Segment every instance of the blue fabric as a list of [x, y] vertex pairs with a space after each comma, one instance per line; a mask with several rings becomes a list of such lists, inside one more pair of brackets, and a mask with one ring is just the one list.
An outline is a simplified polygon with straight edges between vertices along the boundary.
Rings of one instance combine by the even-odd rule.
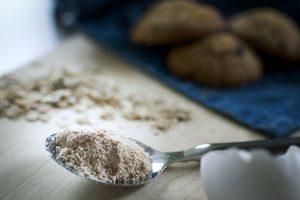
[[[262, 80], [237, 89], [215, 89], [191, 82], [178, 79], [171, 74], [168, 70], [165, 63], [165, 55], [169, 51], [170, 47], [146, 47], [133, 44], [129, 39], [129, 32], [131, 28], [136, 22], [141, 14], [154, 2], [152, 1], [120, 1], [116, 4], [112, 1], [104, 1], [97, 6], [96, 1], [85, 1], [85, 8], [89, 2], [92, 6], [90, 10], [84, 9], [80, 11], [81, 6], [78, 3], [76, 13], [84, 13], [79, 15], [78, 28], [85, 32], [93, 38], [125, 59], [152, 75], [156, 78], [196, 101], [245, 125], [251, 128], [273, 137], [282, 137], [287, 136], [300, 128], [300, 68], [299, 63], [292, 63], [272, 58], [264, 57], [267, 66], [264, 78]], [[214, 4], [224, 10], [225, 15], [229, 15], [241, 10], [246, 9], [250, 7], [270, 5], [281, 9], [287, 12], [294, 17], [297, 21], [300, 20], [299, 14], [300, 6], [300, 1], [282, 1], [278, 0], [272, 1], [268, 0], [264, 1], [215, 0], [205, 1]], [[199, 129], [201, 125], [201, 121], [199, 121]], [[62, 1], [58, 1], [60, 6]], [[68, 5], [66, 0], [64, 5]], [[60, 11], [65, 10], [60, 7]]]

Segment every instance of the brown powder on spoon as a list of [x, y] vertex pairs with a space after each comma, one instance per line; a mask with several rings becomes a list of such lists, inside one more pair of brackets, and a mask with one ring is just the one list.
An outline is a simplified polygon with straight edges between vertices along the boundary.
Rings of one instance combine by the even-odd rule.
[[93, 179], [98, 179], [114, 183], [121, 181], [130, 179], [133, 180], [138, 180], [141, 178], [148, 178], [152, 170], [151, 160], [148, 154], [138, 145], [124, 136], [115, 134], [111, 132], [101, 129], [80, 129], [78, 130], [63, 130], [56, 138], [56, 145], [57, 155], [56, 159], [63, 162], [68, 166], [80, 172], [80, 174]]

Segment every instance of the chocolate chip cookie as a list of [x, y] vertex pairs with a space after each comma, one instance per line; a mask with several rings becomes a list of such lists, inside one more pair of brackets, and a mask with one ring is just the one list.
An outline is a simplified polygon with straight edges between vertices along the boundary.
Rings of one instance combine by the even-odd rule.
[[261, 61], [249, 47], [232, 34], [226, 33], [217, 33], [195, 42], [181, 47], [174, 48], [169, 54], [167, 58], [167, 61], [170, 71], [179, 77], [196, 81], [197, 82], [217, 87], [231, 87], [243, 85], [251, 81], [260, 79], [263, 71]]
[[211, 6], [205, 5], [189, 0], [165, 0], [157, 3], [143, 16], [133, 29], [131, 35], [132, 40], [136, 43], [148, 45], [161, 45], [172, 44], [190, 40], [199, 38], [206, 35], [223, 29], [224, 25], [224, 21], [221, 15], [217, 9]]
[[230, 27], [234, 33], [247, 42], [251, 46], [259, 50], [269, 54], [278, 56], [287, 59], [296, 60], [300, 59], [300, 34], [299, 27], [294, 20], [282, 12], [271, 8], [261, 8], [247, 11], [238, 15], [234, 17], [230, 20]]

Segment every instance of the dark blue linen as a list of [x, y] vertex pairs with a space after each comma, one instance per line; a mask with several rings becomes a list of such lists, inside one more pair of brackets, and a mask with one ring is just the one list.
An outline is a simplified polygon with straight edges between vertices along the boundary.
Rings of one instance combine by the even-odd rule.
[[[300, 68], [299, 63], [293, 63], [266, 56], [263, 57], [266, 64], [266, 69], [264, 78], [260, 81], [252, 83], [244, 87], [232, 89], [216, 89], [187, 81], [181, 80], [173, 76], [168, 70], [165, 63], [165, 56], [171, 47], [146, 47], [133, 44], [129, 39], [129, 31], [143, 13], [153, 2], [149, 0], [137, 1], [139, 0], [123, 1], [118, 0], [112, 1], [107, 0], [99, 1], [92, 0], [84, 1], [57, 0], [56, 15], [58, 22], [63, 23], [63, 13], [73, 13], [76, 17], [76, 27], [85, 32], [100, 43], [158, 79], [200, 103], [241, 123], [251, 128], [273, 137], [282, 137], [287, 136], [300, 128]], [[300, 16], [300, 1], [267, 0], [263, 1], [249, 0], [208, 0], [202, 1], [216, 5], [228, 16], [242, 10], [259, 6], [270, 6], [278, 8], [288, 13], [296, 19], [299, 24]]]

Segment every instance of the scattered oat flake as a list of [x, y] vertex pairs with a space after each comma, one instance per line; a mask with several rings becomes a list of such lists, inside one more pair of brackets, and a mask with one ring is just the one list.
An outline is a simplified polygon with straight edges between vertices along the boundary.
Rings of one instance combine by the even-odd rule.
[[113, 119], [114, 115], [113, 117], [113, 113], [109, 112], [106, 112], [104, 113], [99, 117], [104, 120], [109, 120]]
[[163, 119], [155, 121], [154, 126], [156, 128], [162, 131], [164, 131], [168, 129], [169, 129], [172, 124], [172, 121], [169, 119]]
[[39, 113], [36, 111], [29, 111], [26, 115], [26, 117], [25, 117], [27, 121], [34, 122], [32, 121], [37, 121], [39, 118]]
[[48, 122], [50, 120], [50, 116], [47, 114], [43, 114], [39, 116], [39, 120], [43, 122]]
[[78, 123], [82, 125], [91, 125], [91, 123], [87, 117], [81, 117], [76, 120], [77, 122]]
[[[113, 119], [115, 113], [119, 113], [126, 119], [130, 121], [147, 121], [152, 123], [156, 129], [165, 131], [175, 124], [184, 122], [190, 120], [190, 111], [185, 110], [168, 104], [163, 98], [154, 99], [145, 97], [139, 93], [135, 94], [129, 94], [124, 96], [116, 84], [102, 80], [99, 74], [87, 71], [74, 73], [66, 69], [55, 70], [37, 80], [30, 80], [30, 82], [25, 82], [15, 79], [11, 76], [7, 76], [0, 78], [0, 117], [5, 117], [11, 119], [15, 119], [22, 117], [29, 121], [41, 121], [46, 122], [51, 119], [50, 113], [52, 110], [70, 108], [80, 113], [85, 113], [91, 108], [96, 107], [108, 107], [114, 110], [111, 112], [104, 113], [99, 117], [105, 120], [109, 120]], [[79, 118], [76, 123], [83, 124], [91, 124], [87, 118], [81, 119]], [[59, 125], [65, 127], [70, 124], [62, 121]]]
[[131, 120], [140, 120], [141, 118], [141, 116], [134, 112], [124, 112], [123, 115], [126, 119]]
[[47, 105], [41, 104], [43, 105], [38, 105], [36, 108], [37, 111], [42, 114], [48, 113], [48, 112], [50, 109], [51, 108]]

